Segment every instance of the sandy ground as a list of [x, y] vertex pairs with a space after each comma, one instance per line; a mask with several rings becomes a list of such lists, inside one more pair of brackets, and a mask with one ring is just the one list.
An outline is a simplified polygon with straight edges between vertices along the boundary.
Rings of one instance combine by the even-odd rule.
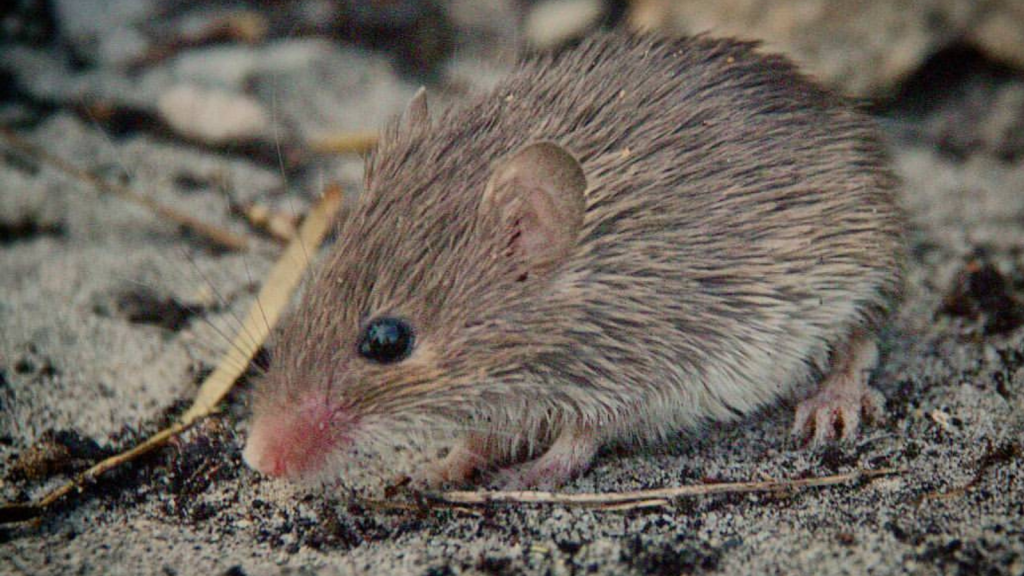
[[[883, 574], [1024, 574], [1024, 307], [1024, 167], [1018, 155], [976, 144], [965, 151], [936, 136], [949, 128], [935, 112], [896, 104], [884, 119], [911, 216], [907, 301], [884, 338], [884, 361], [874, 380], [887, 399], [889, 419], [850, 445], [805, 451], [787, 441], [790, 408], [641, 454], [608, 452], [567, 491], [619, 491], [703, 482], [826, 475], [861, 468], [900, 467], [904, 474], [867, 483], [780, 495], [724, 496], [682, 501], [662, 509], [609, 512], [560, 507], [490, 509], [474, 514], [448, 510], [380, 511], [347, 497], [348, 489], [310, 490], [264, 480], [240, 463], [248, 386], [242, 385], [221, 414], [166, 448], [107, 477], [37, 521], [0, 527], [0, 574], [220, 574], [335, 573], [416, 574]], [[249, 254], [220, 253], [133, 205], [95, 190], [0, 144], [0, 501], [23, 501], [41, 494], [92, 459], [126, 447], [163, 425], [187, 404], [249, 304], [278, 249], [265, 239]], [[327, 178], [358, 190], [361, 166], [357, 159], [321, 159], [282, 174], [272, 150], [212, 150], [143, 126], [121, 131], [72, 109], [74, 104], [105, 95], [121, 105], [146, 105], [173, 83], [216, 79], [229, 89], [246, 89], [271, 108], [286, 134], [367, 128], [398, 112], [417, 86], [380, 53], [294, 38], [258, 47], [198, 48], [129, 76], [112, 64], [78, 71], [64, 55], [26, 45], [5, 47], [5, 73], [16, 78], [23, 93], [3, 99], [0, 120], [49, 152], [240, 233], [248, 230], [226, 207], [228, 201], [258, 200], [283, 211], [301, 211]], [[24, 456], [48, 446], [65, 446], [64, 470], [26, 469]], [[1019, 78], [1001, 78], [998, 87], [1024, 87]]]

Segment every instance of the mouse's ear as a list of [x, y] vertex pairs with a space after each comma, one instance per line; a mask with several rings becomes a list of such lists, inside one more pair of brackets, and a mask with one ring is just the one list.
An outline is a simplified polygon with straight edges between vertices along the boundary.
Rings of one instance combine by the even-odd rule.
[[429, 124], [430, 120], [426, 89], [421, 86], [413, 96], [402, 115], [402, 123], [407, 130], [424, 124]]
[[482, 210], [496, 212], [512, 253], [523, 258], [529, 268], [534, 271], [544, 271], [558, 264], [575, 245], [583, 221], [585, 206], [586, 177], [579, 162], [564, 148], [552, 142], [539, 142], [525, 146], [497, 164], [492, 172], [483, 197]]

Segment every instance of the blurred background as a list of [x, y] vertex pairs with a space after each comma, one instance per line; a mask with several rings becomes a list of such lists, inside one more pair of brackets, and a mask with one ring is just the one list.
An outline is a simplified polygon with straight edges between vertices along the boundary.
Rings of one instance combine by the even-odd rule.
[[[1013, 0], [860, 0], [854, 3], [819, 0], [398, 0], [8, 0], [0, 5], [0, 123], [14, 127], [31, 125], [57, 106], [78, 112], [114, 136], [140, 129], [264, 157], [289, 169], [304, 164], [309, 142], [344, 131], [371, 131], [400, 108], [414, 88], [424, 83], [442, 101], [491, 84], [524, 52], [564, 49], [597, 28], [621, 28], [670, 35], [709, 33], [763, 41], [765, 50], [786, 53], [823, 83], [891, 121], [891, 128], [958, 157], [982, 151], [1013, 162], [1024, 145], [1024, 2]], [[280, 152], [256, 145], [275, 139], [284, 142]], [[232, 113], [197, 115], [197, 108], [219, 110], [218, 103]], [[313, 85], [323, 97], [302, 92]]]
[[[6, 48], [0, 67], [1, 122], [25, 121], [29, 114], [12, 108], [10, 104], [107, 106], [114, 117], [121, 107], [144, 113], [160, 113], [159, 95], [184, 83], [260, 96], [268, 71], [279, 72], [326, 59], [318, 40], [387, 57], [391, 70], [407, 81], [453, 92], [494, 79], [524, 50], [559, 50], [599, 28], [625, 28], [669, 35], [709, 33], [764, 41], [765, 50], [786, 53], [829, 87], [853, 97], [869, 99], [880, 111], [895, 111], [917, 121], [941, 111], [958, 129], [932, 117], [917, 127], [953, 153], [964, 153], [980, 147], [1014, 157], [1024, 140], [1021, 119], [1024, 102], [1019, 74], [1024, 68], [1024, 3], [1014, 0], [859, 0], [851, 3], [820, 0], [426, 0], [8, 0], [0, 4], [0, 41]], [[55, 59], [64, 81], [54, 85], [53, 77], [36, 71], [40, 49]], [[383, 108], [393, 105], [386, 95], [367, 88]], [[106, 118], [116, 131], [128, 118]], [[89, 73], [102, 69], [113, 73], [90, 80]], [[366, 82], [380, 84], [380, 78], [363, 77]], [[339, 66], [336, 77], [352, 71]], [[23, 50], [35, 50], [34, 61]]]

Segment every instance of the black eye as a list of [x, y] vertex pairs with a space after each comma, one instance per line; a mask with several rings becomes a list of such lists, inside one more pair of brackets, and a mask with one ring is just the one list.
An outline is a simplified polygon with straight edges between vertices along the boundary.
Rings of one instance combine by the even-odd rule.
[[391, 317], [383, 317], [372, 320], [364, 329], [358, 347], [359, 353], [369, 359], [382, 364], [387, 364], [403, 360], [411, 353], [414, 343], [414, 335], [412, 327], [403, 320]]

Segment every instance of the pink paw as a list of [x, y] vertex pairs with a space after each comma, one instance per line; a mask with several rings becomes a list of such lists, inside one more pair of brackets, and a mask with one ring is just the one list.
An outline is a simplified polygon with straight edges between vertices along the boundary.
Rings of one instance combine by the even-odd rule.
[[826, 387], [802, 402], [797, 407], [791, 433], [795, 437], [808, 440], [810, 445], [817, 446], [839, 439], [846, 441], [854, 439], [857, 435], [862, 418], [872, 421], [880, 421], [884, 419], [884, 397], [872, 388], [852, 386], [854, 387]]
[[456, 445], [444, 459], [428, 462], [411, 475], [411, 484], [418, 489], [435, 489], [447, 485], [459, 486], [468, 483], [477, 471], [487, 466], [487, 457], [463, 445]]
[[537, 459], [522, 464], [501, 469], [495, 472], [492, 480], [504, 490], [512, 491], [529, 490], [543, 490], [548, 491], [559, 487], [585, 472], [589, 465], [589, 461], [582, 463], [573, 463], [568, 460], [544, 455]]
[[505, 490], [522, 490], [531, 489], [550, 490], [560, 486], [582, 474], [589, 468], [598, 448], [596, 437], [591, 432], [569, 429], [564, 431], [549, 449], [539, 457], [519, 465], [504, 468], [495, 474], [494, 478]]
[[452, 468], [447, 466], [443, 460], [426, 463], [410, 475], [410, 483], [413, 488], [420, 490], [427, 490], [438, 489], [447, 485], [459, 485], [465, 483], [471, 475], [471, 472]]

